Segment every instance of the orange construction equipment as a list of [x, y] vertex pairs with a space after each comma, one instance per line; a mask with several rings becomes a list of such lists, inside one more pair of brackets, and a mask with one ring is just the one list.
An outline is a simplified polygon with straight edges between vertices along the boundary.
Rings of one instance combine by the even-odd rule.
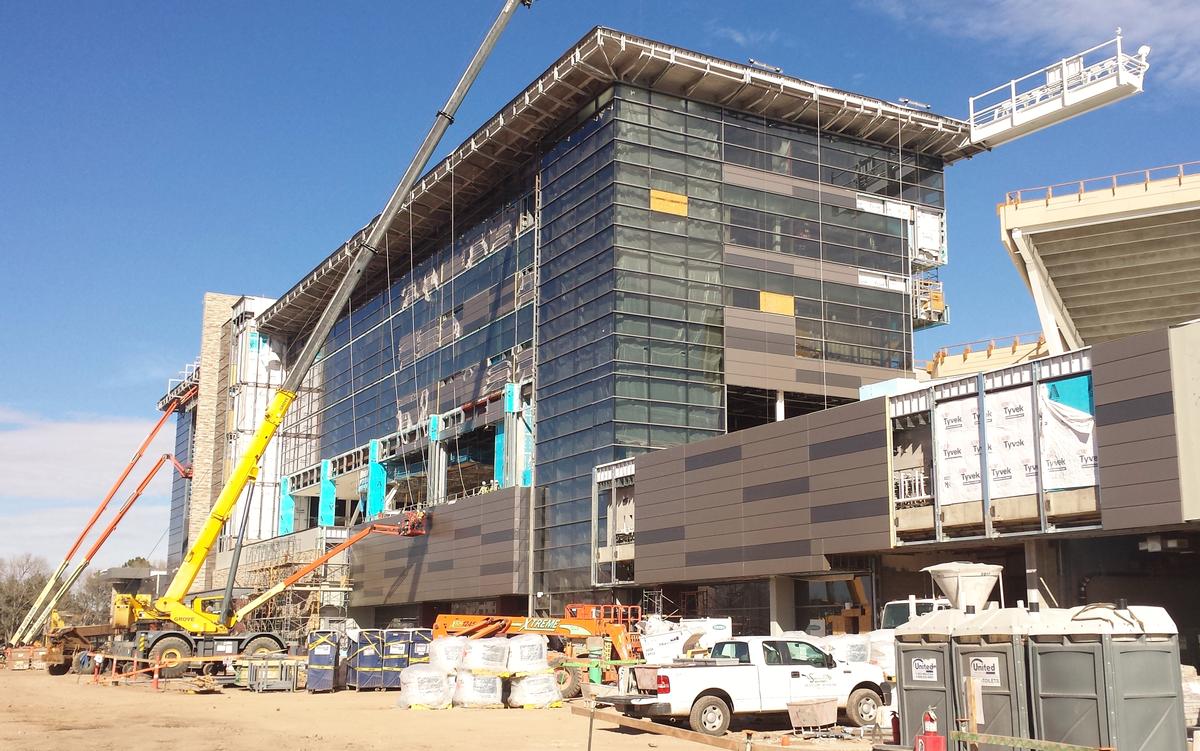
[[43, 589], [12, 636], [12, 643], [19, 644], [32, 642], [40, 625], [32, 626], [33, 621], [42, 611], [47, 598], [55, 588], [86, 537], [166, 422], [176, 409], [196, 396], [198, 387], [193, 386], [174, 399], [163, 409], [163, 413], [131, 458], [91, 516], [54, 573], [48, 580]]
[[408, 513], [403, 524], [399, 525], [385, 524], [371, 524], [363, 528], [343, 542], [334, 547], [262, 593], [237, 610], [232, 622], [238, 623], [263, 604], [297, 582], [344, 550], [372, 534], [385, 534], [399, 536], [420, 536], [425, 534], [425, 526], [426, 513], [417, 511]]
[[[632, 660], [641, 658], [640, 642], [632, 626], [642, 618], [640, 606], [575, 604], [565, 606], [563, 618], [487, 615], [461, 615], [445, 614], [437, 616], [432, 630], [434, 639], [441, 636], [465, 636], [472, 639], [530, 633], [563, 638], [569, 646], [578, 641], [599, 636], [611, 644], [612, 651], [622, 660]], [[578, 656], [579, 650], [568, 650], [567, 657]]]
[[38, 633], [49, 618], [60, 600], [65, 596], [90, 564], [96, 554], [108, 539], [133, 505], [141, 496], [161, 468], [169, 461], [183, 477], [191, 477], [191, 469], [183, 466], [170, 454], [162, 454], [104, 529], [76, 567], [55, 592], [45, 603], [42, 610], [30, 621], [26, 638], [32, 640], [34, 635]]

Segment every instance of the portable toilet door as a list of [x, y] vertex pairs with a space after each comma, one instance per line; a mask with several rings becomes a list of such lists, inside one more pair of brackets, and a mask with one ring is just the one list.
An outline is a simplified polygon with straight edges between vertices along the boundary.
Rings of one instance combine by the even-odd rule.
[[354, 653], [354, 660], [353, 665], [356, 678], [355, 689], [361, 690], [379, 689], [383, 687], [383, 631], [378, 629], [362, 629], [359, 634], [359, 640]]
[[410, 630], [405, 629], [388, 629], [383, 631], [382, 680], [382, 687], [386, 689], [400, 689], [400, 672], [409, 665]]
[[917, 617], [897, 628], [895, 633], [897, 657], [896, 670], [897, 707], [900, 715], [900, 745], [913, 747], [915, 737], [924, 731], [923, 714], [931, 707], [937, 718], [937, 732], [947, 737], [956, 716], [955, 689], [957, 681], [950, 641], [954, 626], [967, 617], [961, 610], [941, 610]]
[[[952, 638], [952, 651], [959, 679], [956, 685], [960, 717], [965, 717], [968, 705], [967, 678], [972, 679], [976, 686], [981, 725], [969, 731], [1011, 737], [1029, 737], [1030, 724], [1026, 672], [1026, 635], [1038, 618], [1037, 614], [1031, 614], [1024, 608], [991, 609], [969, 618], [955, 628]], [[982, 751], [1001, 751], [1000, 747], [980, 743]]]
[[407, 629], [410, 633], [409, 664], [429, 663], [429, 644], [432, 640], [432, 630], [425, 628]]
[[1057, 617], [1029, 635], [1028, 656], [1034, 737], [1043, 740], [1097, 747], [1114, 747], [1130, 751], [1173, 751], [1186, 746], [1177, 628], [1163, 608], [1136, 606], [1122, 609], [1092, 605], [1061, 611]]
[[337, 631], [311, 631], [306, 637], [307, 671], [306, 687], [309, 692], [324, 692], [336, 690], [339, 661], [339, 648]]

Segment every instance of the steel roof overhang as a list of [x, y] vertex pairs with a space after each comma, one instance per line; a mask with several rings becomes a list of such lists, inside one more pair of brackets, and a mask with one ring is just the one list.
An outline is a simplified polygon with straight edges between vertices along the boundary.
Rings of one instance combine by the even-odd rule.
[[[432, 249], [425, 246], [449, 224], [451, 201], [451, 171], [456, 204], [469, 207], [516, 173], [536, 153], [537, 144], [562, 126], [564, 121], [614, 82], [627, 83], [784, 121], [802, 124], [938, 157], [949, 163], [986, 150], [970, 143], [967, 122], [708, 56], [602, 27], [590, 31], [513, 100], [420, 179], [404, 207], [389, 222], [387, 242], [390, 258], [382, 250], [366, 273], [359, 296], [373, 294], [387, 285], [384, 272], [389, 263], [399, 274], [408, 271], [410, 246], [418, 248], [417, 263]], [[293, 337], [303, 333], [316, 317], [348, 266], [360, 230], [259, 316], [259, 329], [278, 336]]]

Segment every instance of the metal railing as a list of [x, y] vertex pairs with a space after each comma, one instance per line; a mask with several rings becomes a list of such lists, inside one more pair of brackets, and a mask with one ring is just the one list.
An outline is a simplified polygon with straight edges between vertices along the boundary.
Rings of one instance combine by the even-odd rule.
[[894, 496], [897, 508], [907, 508], [927, 506], [933, 503], [933, 494], [929, 485], [930, 472], [924, 467], [910, 469], [895, 471], [893, 475]]
[[1118, 37], [1022, 77], [996, 87], [969, 100], [969, 123], [973, 129], [982, 128], [1070, 93], [1078, 91], [1123, 73], [1140, 77], [1148, 67], [1144, 54], [1130, 55], [1122, 51], [1122, 38]]
[[1182, 185], [1185, 177], [1200, 175], [1200, 161], [1191, 161], [1177, 164], [1119, 173], [1111, 175], [1068, 182], [1034, 188], [1020, 189], [1006, 193], [1005, 205], [1017, 206], [1024, 202], [1033, 201], [1041, 201], [1048, 203], [1052, 198], [1075, 195], [1082, 199], [1083, 194], [1107, 191], [1115, 195], [1119, 187], [1141, 185], [1148, 190], [1151, 183], [1166, 181], [1175, 181], [1178, 185]]

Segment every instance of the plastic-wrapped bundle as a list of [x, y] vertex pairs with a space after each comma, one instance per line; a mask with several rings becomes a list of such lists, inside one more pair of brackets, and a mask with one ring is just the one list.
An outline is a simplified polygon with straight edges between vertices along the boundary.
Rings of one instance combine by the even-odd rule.
[[871, 654], [870, 662], [881, 668], [888, 675], [896, 675], [896, 644], [893, 629], [885, 632], [879, 631], [869, 633], [869, 638]]
[[556, 677], [553, 673], [546, 672], [512, 678], [508, 703], [510, 707], [527, 708], [547, 708], [561, 705], [562, 698]]
[[545, 635], [537, 634], [521, 634], [508, 639], [507, 672], [517, 674], [543, 672], [549, 670], [548, 655], [548, 640]]
[[461, 666], [464, 651], [468, 641], [467, 637], [454, 636], [433, 639], [429, 645], [429, 664], [446, 674], [454, 673]]
[[400, 673], [400, 694], [397, 704], [403, 708], [416, 708], [443, 709], [451, 706], [454, 678], [430, 664], [418, 664], [403, 669]]
[[476, 673], [500, 674], [505, 673], [509, 650], [508, 640], [502, 637], [468, 640], [462, 657], [461, 668]]
[[458, 675], [453, 695], [453, 705], [460, 707], [503, 707], [502, 694], [503, 683], [501, 678], [497, 675], [474, 674], [463, 671]]
[[870, 661], [871, 655], [871, 647], [869, 637], [865, 634], [844, 634], [824, 637], [822, 644], [838, 662], [846, 662], [865, 663]]

